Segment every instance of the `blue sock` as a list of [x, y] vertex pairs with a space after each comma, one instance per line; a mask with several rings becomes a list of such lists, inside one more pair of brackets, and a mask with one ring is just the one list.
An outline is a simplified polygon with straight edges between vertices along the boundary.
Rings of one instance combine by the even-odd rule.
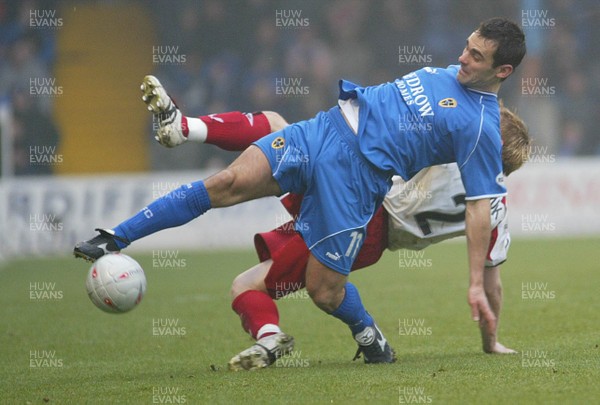
[[368, 314], [361, 301], [358, 291], [354, 285], [348, 282], [345, 285], [345, 295], [341, 304], [331, 315], [341, 320], [348, 325], [353, 335], [363, 331], [365, 327], [374, 325], [373, 318]]
[[[116, 235], [131, 242], [144, 237], [161, 230], [182, 225], [203, 214], [211, 208], [211, 204], [209, 196], [202, 180], [197, 182], [186, 184], [157, 199], [130, 218], [126, 220], [113, 229]], [[128, 246], [117, 239], [117, 244], [120, 249]]]

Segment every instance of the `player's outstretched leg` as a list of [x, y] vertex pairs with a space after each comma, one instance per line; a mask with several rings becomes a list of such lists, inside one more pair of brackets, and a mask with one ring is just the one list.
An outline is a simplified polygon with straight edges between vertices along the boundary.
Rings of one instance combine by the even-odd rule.
[[[257, 146], [252, 146], [247, 149], [227, 168], [211, 176], [206, 179], [186, 184], [154, 201], [133, 216], [112, 229], [120, 239], [113, 239], [119, 249], [125, 248], [127, 244], [161, 230], [182, 225], [205, 213], [212, 208], [231, 206], [243, 202], [267, 196], [281, 195], [281, 190], [278, 184], [272, 176], [269, 162], [263, 152]], [[102, 248], [105, 241], [97, 237], [75, 245], [74, 255], [93, 261], [106, 253]]]
[[182, 225], [203, 214], [211, 208], [211, 203], [208, 192], [203, 181], [197, 181], [183, 186], [157, 199], [133, 216], [112, 229], [96, 229], [101, 233], [88, 241], [76, 243], [73, 252], [75, 256], [90, 261], [94, 261], [108, 252], [118, 251], [126, 247], [132, 242], [161, 230]]
[[285, 119], [278, 113], [270, 111], [261, 111], [250, 113], [244, 113], [237, 111], [233, 111], [196, 117], [187, 117], [182, 114], [171, 97], [167, 93], [164, 87], [156, 77], [149, 75], [144, 77], [141, 87], [142, 94], [142, 100], [147, 106], [148, 110], [154, 114], [159, 125], [155, 138], [158, 142], [167, 147], [173, 147], [189, 141], [211, 144], [228, 151], [243, 151], [255, 141], [271, 133], [282, 129], [289, 125]]

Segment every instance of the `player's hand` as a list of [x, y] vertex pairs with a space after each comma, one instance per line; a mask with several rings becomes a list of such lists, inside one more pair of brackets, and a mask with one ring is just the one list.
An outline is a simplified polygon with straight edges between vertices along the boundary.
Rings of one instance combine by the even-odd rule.
[[491, 335], [495, 335], [496, 327], [496, 318], [490, 306], [486, 295], [484, 291], [483, 287], [471, 286], [468, 293], [468, 303], [471, 308], [472, 319], [477, 322], [484, 321], [483, 324], [485, 328], [485, 332]]
[[506, 347], [500, 343], [498, 342], [497, 341], [491, 353], [500, 354], [517, 354], [518, 352], [512, 349]]

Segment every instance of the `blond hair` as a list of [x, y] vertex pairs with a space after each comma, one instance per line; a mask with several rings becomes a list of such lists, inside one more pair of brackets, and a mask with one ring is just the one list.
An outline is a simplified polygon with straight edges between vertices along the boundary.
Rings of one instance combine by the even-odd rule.
[[524, 122], [518, 115], [507, 108], [500, 101], [500, 119], [501, 135], [503, 142], [502, 153], [503, 171], [506, 176], [520, 168], [528, 159], [531, 147], [531, 140], [529, 136], [528, 129]]

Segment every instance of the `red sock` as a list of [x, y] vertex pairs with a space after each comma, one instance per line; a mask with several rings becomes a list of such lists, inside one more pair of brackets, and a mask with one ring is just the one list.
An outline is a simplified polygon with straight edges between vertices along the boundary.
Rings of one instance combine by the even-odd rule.
[[241, 151], [247, 148], [253, 142], [269, 134], [271, 130], [267, 117], [261, 112], [251, 113], [243, 113], [236, 111], [198, 117], [207, 125], [207, 137], [205, 143], [212, 144], [217, 146], [222, 149], [232, 151]]
[[[268, 324], [279, 325], [279, 316], [277, 308], [271, 297], [265, 292], [254, 290], [248, 290], [236, 297], [232, 304], [232, 308], [240, 317], [243, 329], [249, 333], [255, 339], [257, 339], [256, 333], [265, 325]], [[265, 333], [260, 337], [265, 337], [274, 333]]]

